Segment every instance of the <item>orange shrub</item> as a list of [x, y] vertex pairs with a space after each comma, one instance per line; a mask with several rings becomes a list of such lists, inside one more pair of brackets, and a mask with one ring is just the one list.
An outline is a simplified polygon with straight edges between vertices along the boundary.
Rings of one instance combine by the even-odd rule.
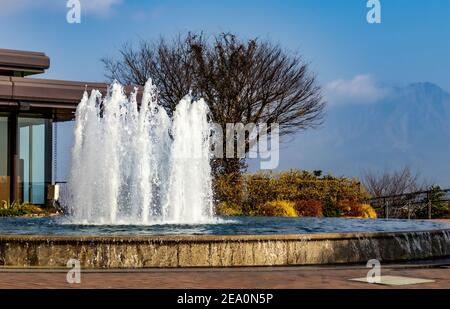
[[337, 205], [343, 216], [350, 217], [361, 217], [363, 213], [360, 204], [357, 200], [351, 199], [343, 199], [338, 202]]
[[367, 204], [363, 204], [356, 201], [349, 200], [345, 200], [338, 203], [339, 208], [342, 212], [344, 216], [348, 217], [365, 218], [377, 218], [377, 214], [375, 210], [369, 205]]
[[296, 209], [298, 215], [304, 217], [322, 217], [323, 215], [323, 205], [321, 201], [315, 200], [297, 200], [295, 203], [295, 211]]

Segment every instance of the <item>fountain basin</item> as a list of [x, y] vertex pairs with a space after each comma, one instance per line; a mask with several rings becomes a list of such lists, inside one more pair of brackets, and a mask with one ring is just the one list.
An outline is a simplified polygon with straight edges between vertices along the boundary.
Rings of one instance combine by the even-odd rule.
[[132, 268], [155, 267], [167, 268], [182, 267], [213, 267], [246, 266], [306, 265], [353, 263], [365, 263], [371, 259], [377, 259], [382, 262], [450, 257], [450, 229], [425, 231], [328, 233], [273, 235], [191, 235], [139, 236], [135, 235], [109, 236], [11, 235], [0, 235], [0, 265], [16, 267], [47, 267], [51, 268], [64, 267], [69, 259], [78, 259], [82, 268]]

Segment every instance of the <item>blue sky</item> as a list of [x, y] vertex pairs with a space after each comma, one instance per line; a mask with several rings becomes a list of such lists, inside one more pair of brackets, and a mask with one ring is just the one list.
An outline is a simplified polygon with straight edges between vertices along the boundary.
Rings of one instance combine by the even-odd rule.
[[[44, 51], [51, 59], [51, 69], [42, 77], [59, 79], [93, 81], [105, 81], [104, 70], [100, 61], [101, 57], [117, 55], [117, 49], [126, 42], [135, 42], [141, 39], [154, 39], [160, 36], [169, 37], [181, 32], [202, 30], [210, 34], [231, 31], [245, 38], [259, 37], [279, 43], [287, 49], [302, 55], [326, 91], [328, 98], [345, 101], [352, 97], [358, 100], [371, 100], [383, 95], [381, 85], [385, 84], [402, 86], [410, 83], [426, 81], [434, 83], [450, 92], [450, 0], [421, 1], [399, 0], [380, 0], [382, 7], [382, 24], [367, 24], [367, 0], [151, 0], [82, 0], [82, 11], [81, 24], [67, 24], [66, 19], [66, 0], [0, 0], [0, 48]], [[70, 138], [64, 138], [62, 143], [70, 143]], [[67, 128], [66, 133], [68, 137], [71, 129]], [[291, 146], [289, 151], [296, 152]], [[63, 145], [66, 150], [71, 147]]]
[[359, 75], [369, 75], [375, 80], [399, 85], [420, 81], [431, 81], [450, 91], [448, 72], [450, 65], [450, 1], [444, 0], [422, 1], [394, 0], [381, 0], [382, 10], [382, 24], [368, 24], [366, 20], [367, 9], [365, 0], [239, 0], [166, 0], [82, 0], [82, 24], [70, 24], [66, 22], [66, 0], [2, 0], [0, 6], [0, 47], [44, 51], [52, 58], [51, 68], [45, 76], [51, 78], [96, 81], [104, 80], [103, 67], [99, 60], [105, 56], [114, 56], [117, 50], [124, 42], [155, 38], [160, 35], [167, 36], [191, 30], [204, 30], [209, 33], [228, 31], [236, 32], [242, 36], [267, 38], [303, 55], [323, 85], [336, 80], [350, 80]]

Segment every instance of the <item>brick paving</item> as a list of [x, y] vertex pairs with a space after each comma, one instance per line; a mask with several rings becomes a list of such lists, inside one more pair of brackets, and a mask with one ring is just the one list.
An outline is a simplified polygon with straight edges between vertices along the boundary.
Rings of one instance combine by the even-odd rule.
[[382, 267], [382, 275], [404, 276], [435, 280], [435, 282], [422, 284], [394, 287], [350, 281], [347, 279], [366, 276], [368, 269], [363, 267], [355, 267], [341, 266], [339, 267], [323, 267], [317, 268], [313, 267], [227, 268], [205, 269], [154, 269], [132, 270], [88, 270], [81, 272], [81, 284], [67, 284], [66, 279], [66, 270], [62, 269], [55, 270], [37, 269], [22, 269], [0, 268], [0, 288], [129, 288], [265, 288], [405, 288], [450, 288], [450, 267], [446, 266], [426, 267]]

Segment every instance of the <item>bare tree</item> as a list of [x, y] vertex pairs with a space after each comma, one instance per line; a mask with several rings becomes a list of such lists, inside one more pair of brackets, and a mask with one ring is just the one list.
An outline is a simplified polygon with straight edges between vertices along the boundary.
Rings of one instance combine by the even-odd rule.
[[425, 186], [419, 183], [419, 174], [411, 171], [409, 167], [403, 167], [405, 168], [390, 172], [386, 171], [382, 173], [378, 173], [371, 171], [364, 172], [362, 181], [367, 191], [374, 197], [389, 196], [409, 193], [422, 190]]
[[[291, 134], [297, 131], [318, 126], [322, 122], [325, 103], [322, 98], [321, 91], [314, 76], [308, 71], [308, 66], [299, 56], [290, 54], [277, 45], [255, 39], [240, 41], [235, 35], [227, 33], [207, 38], [203, 33], [195, 34], [189, 33], [184, 36], [180, 35], [171, 41], [161, 39], [152, 43], [141, 41], [138, 48], [128, 44], [120, 48], [120, 59], [103, 59], [108, 78], [117, 80], [122, 83], [143, 85], [151, 77], [160, 90], [159, 96], [161, 104], [171, 113], [180, 99], [190, 92], [196, 97], [203, 97], [209, 106], [213, 120], [224, 128], [226, 123], [278, 123], [281, 135]], [[239, 171], [243, 165], [240, 159], [225, 159], [218, 162], [220, 173], [227, 173]]]

